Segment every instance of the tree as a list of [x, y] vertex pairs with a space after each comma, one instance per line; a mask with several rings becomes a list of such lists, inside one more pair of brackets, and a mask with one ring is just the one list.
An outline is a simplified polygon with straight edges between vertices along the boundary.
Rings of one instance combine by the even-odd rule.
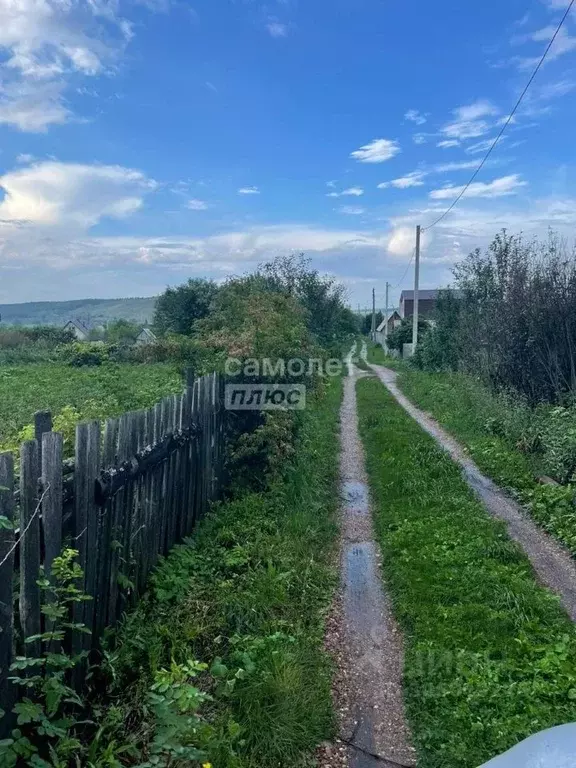
[[435, 325], [426, 333], [422, 342], [418, 345], [415, 360], [416, 364], [423, 369], [436, 371], [447, 370], [456, 371], [459, 367], [462, 346], [460, 330], [461, 326], [461, 300], [459, 295], [452, 290], [441, 290], [438, 294], [434, 315]]
[[[362, 331], [366, 335], [370, 335], [372, 328], [372, 313], [369, 313], [364, 317]], [[375, 328], [378, 328], [382, 322], [384, 318], [383, 314], [379, 309], [376, 313], [375, 322]]]
[[154, 317], [154, 330], [161, 335], [172, 333], [187, 335], [192, 335], [194, 323], [208, 315], [212, 303], [219, 289], [213, 281], [197, 278], [189, 279], [186, 283], [175, 288], [168, 287], [162, 295], [157, 300]]
[[316, 270], [310, 268], [310, 260], [302, 254], [283, 256], [261, 266], [257, 274], [264, 280], [269, 289], [287, 294], [297, 299], [306, 312], [306, 321], [310, 331], [322, 346], [327, 347], [339, 343], [345, 336], [358, 333], [359, 325], [354, 313], [347, 307], [345, 301], [346, 289], [331, 278], [322, 275]]
[[[402, 319], [401, 325], [397, 327], [388, 335], [387, 342], [387, 346], [392, 349], [395, 349], [402, 353], [404, 343], [412, 343], [413, 323], [412, 317]], [[418, 339], [421, 343], [429, 329], [429, 324], [426, 320], [419, 318], [418, 323]]]
[[141, 330], [141, 326], [134, 322], [122, 318], [112, 322], [107, 325], [105, 334], [107, 342], [113, 344], [133, 344]]

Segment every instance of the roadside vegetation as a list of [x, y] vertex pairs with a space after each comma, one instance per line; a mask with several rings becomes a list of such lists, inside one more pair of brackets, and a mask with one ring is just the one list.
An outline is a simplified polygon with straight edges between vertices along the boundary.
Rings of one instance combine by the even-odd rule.
[[235, 501], [218, 506], [189, 542], [176, 548], [154, 574], [149, 594], [120, 630], [115, 650], [106, 657], [112, 683], [108, 693], [109, 706], [102, 726], [101, 741], [112, 740], [145, 759], [151, 759], [170, 710], [150, 706], [150, 689], [161, 680], [167, 681], [164, 699], [169, 702], [189, 660], [203, 664], [193, 685], [202, 693], [198, 709], [199, 727], [195, 732], [176, 726], [171, 736], [173, 744], [198, 749], [197, 760], [222, 768], [251, 768], [304, 765], [306, 756], [323, 740], [332, 737], [334, 727], [330, 694], [331, 669], [323, 649], [324, 622], [336, 581], [334, 553], [338, 496], [338, 413], [342, 379], [333, 379], [324, 395], [312, 404], [296, 442], [294, 459], [266, 493], [248, 493]]
[[453, 290], [442, 291], [437, 302], [433, 326], [422, 336], [415, 359], [402, 366], [399, 384], [407, 396], [441, 423], [466, 446], [482, 470], [520, 499], [539, 523], [576, 553], [576, 515], [574, 511], [576, 475], [576, 409], [574, 398], [576, 390], [576, 254], [552, 233], [544, 243], [502, 233], [497, 236], [486, 253], [476, 250], [455, 267]]
[[365, 447], [376, 531], [383, 553], [384, 570], [395, 613], [402, 626], [406, 643], [405, 676], [406, 704], [420, 764], [429, 768], [466, 768], [483, 763], [536, 731], [576, 719], [576, 631], [559, 605], [557, 598], [537, 584], [530, 563], [517, 545], [508, 539], [504, 525], [488, 516], [447, 454], [401, 409], [377, 379], [366, 379], [358, 381], [359, 428]]

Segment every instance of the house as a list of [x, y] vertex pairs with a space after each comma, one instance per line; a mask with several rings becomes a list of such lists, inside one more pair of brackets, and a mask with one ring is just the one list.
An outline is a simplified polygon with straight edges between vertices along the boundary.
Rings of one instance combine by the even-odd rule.
[[75, 319], [67, 322], [63, 328], [64, 331], [72, 331], [76, 339], [80, 341], [85, 341], [89, 339], [90, 329], [79, 320]]
[[[452, 297], [456, 299], [463, 299], [463, 293], [460, 289], [447, 288], [442, 289], [419, 289], [418, 311], [420, 319], [425, 319], [433, 323], [433, 316], [440, 291], [444, 293], [449, 292]], [[414, 290], [406, 290], [401, 292], [400, 303], [400, 314], [402, 319], [412, 317], [414, 308]]]
[[383, 320], [377, 328], [375, 332], [384, 334], [387, 325], [387, 332], [390, 333], [397, 327], [401, 324], [402, 320], [401, 316], [397, 310], [394, 310], [388, 313], [388, 318]]
[[142, 346], [154, 343], [157, 341], [157, 337], [149, 328], [145, 327], [141, 331], [138, 335], [135, 342], [137, 346]]
[[[429, 318], [434, 312], [439, 291], [439, 289], [421, 289], [418, 293], [418, 313], [420, 318]], [[401, 292], [400, 303], [400, 315], [402, 319], [412, 317], [414, 312], [414, 290], [405, 290]]]

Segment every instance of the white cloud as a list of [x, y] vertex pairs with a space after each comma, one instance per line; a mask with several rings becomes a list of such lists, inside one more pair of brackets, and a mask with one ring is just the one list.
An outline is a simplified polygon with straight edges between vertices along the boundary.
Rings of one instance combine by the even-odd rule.
[[[486, 151], [492, 146], [495, 141], [496, 137], [493, 137], [488, 139], [480, 141], [469, 146], [465, 148], [466, 153], [471, 154], [475, 154], [482, 153]], [[504, 135], [497, 141], [500, 143], [508, 138]]]
[[[61, 81], [37, 82], [19, 79], [4, 85], [0, 84], [0, 123], [8, 125], [25, 132], [45, 132], [50, 125], [63, 124], [70, 119], [71, 113], [64, 103], [62, 93], [64, 85]], [[0, 77], [2, 68], [0, 66]]]
[[[416, 239], [415, 230], [415, 226], [401, 226], [393, 228], [386, 241], [386, 249], [389, 255], [397, 258], [406, 259], [412, 255], [415, 249], [415, 243]], [[424, 252], [428, 246], [430, 241], [430, 237], [427, 233], [423, 232], [421, 236], [421, 248]]]
[[202, 200], [198, 199], [190, 199], [186, 205], [187, 208], [194, 211], [200, 211], [207, 210], [208, 206], [206, 202]]
[[0, 50], [2, 57], [0, 68], [0, 121], [23, 131], [44, 131], [49, 125], [65, 123], [72, 115], [65, 103], [63, 94], [70, 77], [91, 77], [112, 70], [132, 35], [132, 24], [118, 15], [118, 6], [116, 0], [0, 0]]
[[258, 187], [254, 186], [250, 186], [248, 187], [243, 187], [238, 189], [238, 194], [241, 195], [259, 195], [260, 191]]
[[[527, 185], [527, 182], [521, 180], [519, 174], [513, 174], [496, 179], [489, 183], [479, 182], [474, 182], [469, 186], [464, 195], [465, 198], [477, 197], [478, 198], [493, 198], [516, 194], [519, 189]], [[430, 192], [430, 198], [439, 200], [442, 199], [451, 199], [456, 197], [466, 188], [464, 186], [450, 186], [434, 190]]]
[[448, 148], [456, 147], [460, 145], [460, 141], [453, 139], [451, 140], [443, 140], [437, 143], [437, 147], [445, 149]]
[[24, 153], [20, 153], [16, 158], [16, 162], [20, 163], [21, 164], [28, 164], [32, 163], [35, 159], [33, 155]]
[[[99, 269], [108, 266], [118, 269], [128, 269], [133, 266], [182, 268], [196, 270], [199, 274], [224, 275], [238, 272], [238, 264], [251, 268], [263, 260], [279, 255], [302, 251], [320, 258], [344, 258], [348, 264], [351, 253], [376, 254], [384, 247], [385, 239], [380, 232], [368, 232], [356, 229], [323, 229], [295, 224], [287, 224], [235, 231], [203, 237], [111, 237], [66, 239], [63, 232], [46, 231], [38, 227], [3, 228], [0, 240], [0, 267], [17, 263], [21, 265], [42, 265], [57, 269], [85, 268], [92, 264]], [[128, 271], [128, 279], [125, 290], [128, 295], [132, 284], [132, 271]], [[163, 271], [160, 277], [160, 287], [166, 283]], [[32, 287], [31, 298], [35, 295], [36, 288]]]
[[461, 170], [472, 169], [477, 167], [478, 163], [475, 159], [470, 161], [454, 162], [443, 164], [439, 164], [435, 166], [433, 170], [438, 173], [442, 173]]
[[405, 113], [404, 118], [409, 121], [413, 122], [418, 125], [421, 125], [427, 122], [427, 117], [423, 114], [416, 110], [410, 109]]
[[335, 198], [345, 196], [354, 196], [358, 197], [364, 195], [364, 190], [359, 187], [351, 187], [339, 192], [332, 192], [327, 194], [328, 197]]
[[396, 256], [409, 256], [413, 251], [415, 247], [415, 239], [414, 228], [405, 227], [401, 227], [394, 230], [388, 238], [386, 247], [389, 254]]
[[63, 228], [67, 230], [82, 232], [97, 224], [103, 217], [124, 218], [141, 208], [145, 194], [156, 188], [156, 183], [146, 177], [139, 171], [117, 166], [103, 166], [60, 163], [55, 161], [46, 161], [24, 168], [11, 171], [0, 177], [0, 187], [4, 192], [4, 198], [0, 204], [0, 218], [5, 226], [24, 224], [44, 228]]
[[490, 117], [498, 114], [498, 109], [487, 100], [479, 100], [469, 105], [463, 106], [453, 110], [453, 120], [442, 127], [441, 131], [448, 140], [460, 140], [479, 137], [485, 134], [491, 128], [491, 124], [482, 118]]
[[286, 37], [288, 33], [288, 25], [284, 24], [277, 21], [270, 21], [266, 26], [269, 33], [273, 38], [277, 38]]
[[394, 140], [382, 139], [376, 139], [371, 142], [352, 152], [351, 157], [362, 163], [382, 163], [394, 157], [401, 151], [398, 142]]
[[414, 171], [402, 177], [386, 182], [380, 183], [378, 186], [379, 189], [385, 189], [391, 186], [400, 189], [422, 186], [424, 185], [423, 179], [427, 174], [423, 171]]
[[417, 145], [421, 145], [426, 143], [427, 141], [427, 135], [423, 133], [416, 133], [418, 134], [413, 134], [412, 138], [413, 142]]
[[357, 206], [342, 206], [337, 210], [341, 213], [347, 215], [361, 215], [365, 213], [365, 209], [361, 207]]
[[[558, 33], [547, 55], [546, 60], [548, 63], [576, 49], [576, 36], [571, 36], [566, 27], [562, 27]], [[520, 41], [531, 41], [544, 44], [549, 43], [553, 36], [556, 30], [556, 26], [547, 26], [521, 38]], [[542, 51], [538, 56], [532, 57], [516, 57], [514, 60], [520, 70], [528, 70], [533, 68], [541, 59]]]

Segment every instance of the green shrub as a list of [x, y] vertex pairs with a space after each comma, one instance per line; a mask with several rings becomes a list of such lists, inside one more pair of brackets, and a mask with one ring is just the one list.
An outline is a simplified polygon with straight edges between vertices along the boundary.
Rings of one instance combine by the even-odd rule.
[[90, 367], [99, 366], [108, 361], [115, 348], [100, 342], [83, 342], [77, 341], [70, 344], [59, 347], [57, 351], [57, 355], [58, 359], [73, 367], [79, 367], [88, 366]]

